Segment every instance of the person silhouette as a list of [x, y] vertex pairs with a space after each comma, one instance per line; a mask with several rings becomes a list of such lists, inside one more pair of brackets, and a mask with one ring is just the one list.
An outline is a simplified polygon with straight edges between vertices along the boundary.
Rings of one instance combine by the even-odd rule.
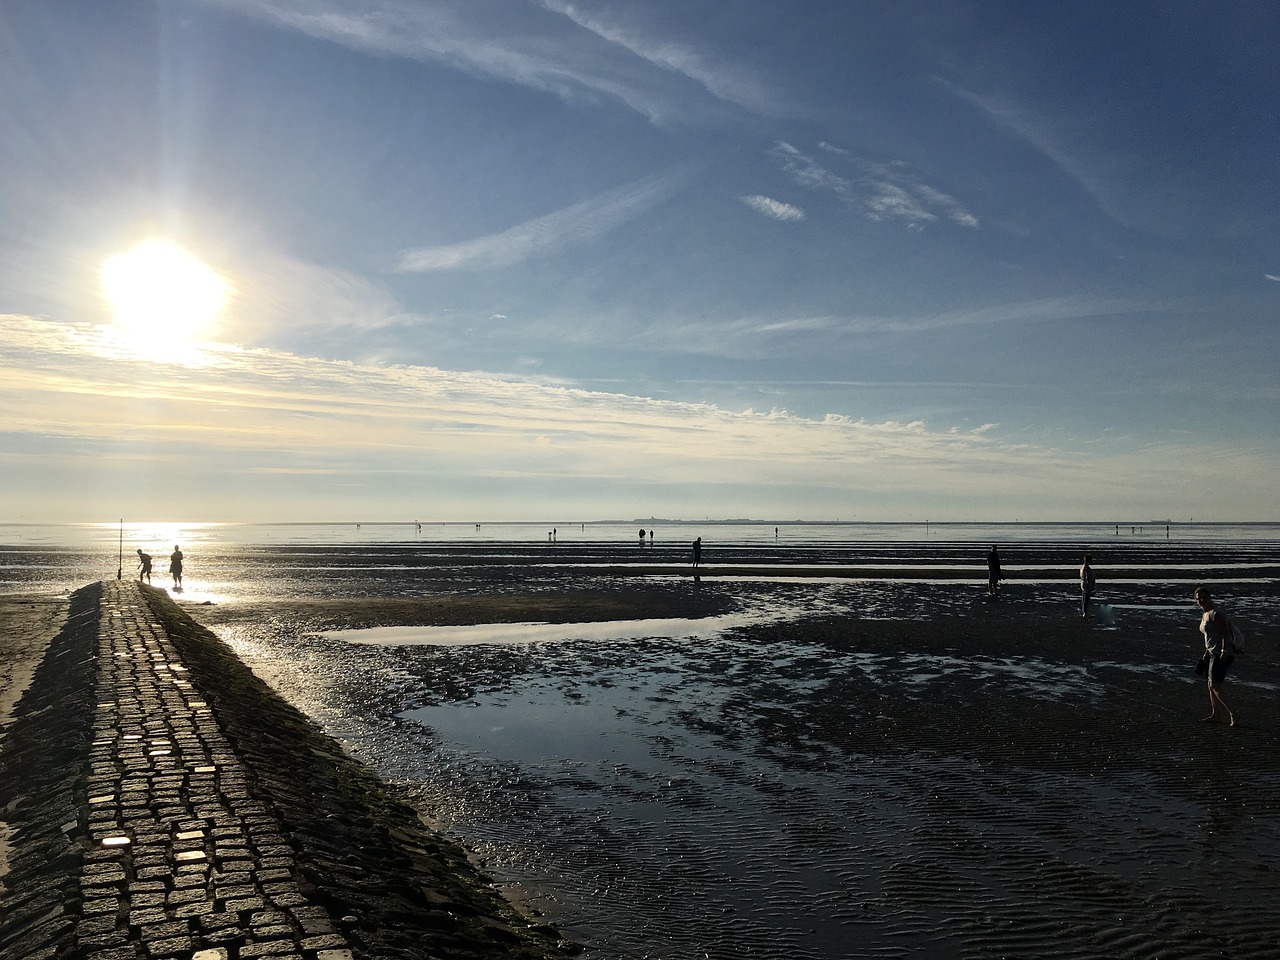
[[173, 578], [174, 586], [175, 590], [182, 590], [183, 564], [183, 555], [178, 545], [175, 544], [174, 551], [171, 556], [169, 570]]
[[1086, 553], [1083, 557], [1083, 561], [1080, 570], [1080, 581], [1082, 598], [1081, 605], [1082, 617], [1087, 617], [1089, 604], [1094, 591], [1096, 580], [1091, 564], [1091, 554]]
[[992, 545], [991, 549], [987, 556], [987, 562], [989, 573], [988, 583], [990, 596], [997, 596], [999, 588], [998, 585], [1002, 577], [1000, 561], [996, 545]]
[[1196, 588], [1193, 596], [1202, 613], [1199, 629], [1203, 637], [1207, 662], [1206, 674], [1211, 713], [1202, 718], [1205, 722], [1217, 720], [1219, 706], [1225, 711], [1227, 723], [1235, 727], [1237, 719], [1222, 697], [1222, 689], [1227, 673], [1235, 658], [1236, 649], [1233, 629], [1227, 617], [1215, 604], [1207, 587]]
[[138, 548], [137, 552], [139, 559], [139, 581], [140, 583], [145, 575], [148, 585], [151, 581], [152, 563], [152, 557]]
[[692, 545], [693, 566], [695, 569], [699, 567], [701, 558], [702, 538], [698, 536], [695, 540]]

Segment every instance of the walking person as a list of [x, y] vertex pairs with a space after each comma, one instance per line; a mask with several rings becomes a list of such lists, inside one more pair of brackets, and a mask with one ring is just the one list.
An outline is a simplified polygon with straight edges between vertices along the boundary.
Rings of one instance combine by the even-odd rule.
[[183, 555], [178, 545], [175, 545], [174, 550], [171, 556], [169, 570], [172, 576], [175, 591], [182, 591], [183, 563]]
[[1219, 707], [1225, 712], [1228, 724], [1235, 727], [1237, 719], [1222, 697], [1222, 688], [1228, 671], [1235, 658], [1235, 647], [1233, 631], [1228, 618], [1216, 607], [1207, 588], [1202, 587], [1195, 590], [1194, 597], [1202, 612], [1202, 616], [1199, 629], [1204, 639], [1205, 655], [1208, 659], [1207, 670], [1207, 682], [1211, 713], [1202, 719], [1207, 722], [1217, 719]]
[[989, 574], [988, 583], [990, 596], [997, 596], [999, 588], [998, 585], [1002, 577], [1000, 560], [996, 545], [992, 545], [991, 549], [987, 556], [987, 563]]
[[1096, 581], [1091, 564], [1091, 554], [1086, 553], [1083, 558], [1083, 562], [1080, 569], [1081, 605], [1082, 617], [1087, 618], [1089, 603], [1093, 593]]
[[697, 569], [700, 565], [702, 541], [701, 536], [695, 539], [692, 545], [693, 568]]
[[144, 553], [139, 547], [136, 552], [139, 558], [139, 581], [140, 583], [145, 575], [148, 585], [151, 582], [152, 558], [149, 554]]

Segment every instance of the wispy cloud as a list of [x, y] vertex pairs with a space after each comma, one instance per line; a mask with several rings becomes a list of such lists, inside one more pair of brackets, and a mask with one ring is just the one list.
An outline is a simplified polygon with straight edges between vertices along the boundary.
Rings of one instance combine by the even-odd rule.
[[727, 104], [769, 114], [782, 110], [772, 93], [745, 69], [717, 63], [711, 56], [658, 37], [646, 37], [637, 29], [558, 0], [534, 3], [517, 0], [204, 0], [274, 24], [363, 52], [449, 65], [570, 100], [619, 102], [658, 124], [712, 114], [710, 103]]
[[243, 344], [270, 343], [275, 335], [304, 329], [313, 333], [326, 330], [367, 331], [404, 324], [409, 318], [405, 308], [386, 290], [376, 282], [342, 268], [312, 263], [258, 248], [249, 255], [242, 255], [231, 265], [238, 296], [223, 322], [220, 335], [222, 339]]
[[729, 411], [705, 404], [662, 401], [551, 385], [519, 378], [459, 373], [424, 367], [387, 367], [333, 362], [260, 350], [224, 351], [200, 371], [150, 363], [100, 349], [96, 330], [7, 315], [0, 320], [0, 399], [11, 435], [111, 445], [156, 456], [189, 460], [188, 470], [221, 472], [294, 471], [306, 475], [448, 473], [460, 478], [511, 477], [527, 483], [554, 478], [606, 485], [633, 478], [636, 462], [644, 462], [646, 483], [684, 488], [704, 482], [721, 490], [728, 476], [736, 487], [791, 485], [845, 489], [849, 476], [877, 463], [876, 485], [951, 486], [966, 469], [984, 471], [1029, 455], [1004, 446], [988, 431], [931, 430], [922, 423], [871, 423], [849, 417], [803, 418], [780, 411]]
[[[640, 484], [644, 502], [682, 511], [725, 510], [727, 504], [759, 504], [767, 511], [801, 496], [819, 515], [836, 516], [852, 485], [863, 503], [943, 503], [962, 515], [965, 504], [1015, 503], [1029, 490], [1067, 516], [1078, 503], [1091, 510], [1099, 477], [1106, 477], [1109, 501], [1117, 510], [1150, 508], [1150, 475], [1177, 475], [1177, 489], [1240, 502], [1264, 502], [1277, 466], [1267, 456], [1230, 454], [1230, 474], [1224, 474], [1215, 457], [1189, 455], [1196, 440], [1083, 454], [1003, 440], [999, 427], [985, 423], [971, 428], [892, 420], [873, 422], [851, 416], [802, 417], [780, 410], [731, 411], [707, 404], [656, 400], [507, 377], [416, 367], [341, 363], [263, 350], [214, 350], [213, 362], [199, 370], [144, 361], [103, 347], [97, 328], [0, 315], [0, 408], [6, 411], [4, 462], [9, 469], [7, 496], [32, 501], [40, 487], [17, 493], [15, 476], [35, 485], [51, 475], [112, 516], [122, 497], [135, 495], [152, 515], [176, 508], [215, 518], [229, 509], [253, 510], [243, 518], [313, 518], [316, 510], [414, 516], [448, 489], [450, 509], [493, 514], [495, 501], [545, 511], [548, 504], [606, 517], [627, 510]], [[199, 477], [199, 494], [185, 488], [185, 479]]]
[[924, 181], [920, 174], [903, 162], [879, 163], [858, 157], [825, 142], [820, 147], [851, 170], [846, 173], [836, 173], [790, 143], [779, 141], [770, 152], [798, 185], [815, 191], [829, 193], [870, 219], [901, 222], [909, 229], [918, 230], [942, 217], [961, 226], [978, 229], [981, 222], [958, 200]]
[[975, 107], [989, 119], [1019, 137], [1049, 159], [1070, 178], [1078, 183], [1104, 207], [1109, 205], [1109, 196], [1104, 184], [1085, 163], [1075, 156], [1047, 119], [1002, 98], [981, 95], [941, 78], [936, 78], [938, 83], [954, 95]]
[[1269, 274], [1265, 274], [1264, 276], [1266, 280], [1274, 282], [1280, 282], [1280, 276]]
[[941, 78], [935, 78], [944, 89], [974, 107], [991, 122], [1009, 132], [1044, 156], [1091, 197], [1105, 215], [1126, 226], [1168, 232], [1161, 218], [1144, 211], [1150, 184], [1132, 175], [1122, 184], [1119, 179], [1123, 164], [1114, 157], [1101, 154], [1097, 137], [1072, 134], [1069, 121], [1029, 109], [1007, 98], [980, 94]]
[[800, 208], [784, 202], [773, 199], [763, 195], [756, 194], [741, 197], [742, 202], [764, 215], [773, 219], [783, 221], [797, 221], [805, 218], [805, 212]]
[[937, 312], [889, 314], [807, 315], [795, 317], [744, 317], [710, 326], [695, 322], [662, 325], [648, 329], [637, 338], [638, 342], [681, 343], [684, 350], [709, 356], [748, 360], [782, 356], [804, 357], [813, 351], [829, 352], [849, 339], [869, 334], [913, 334], [945, 329], [1010, 324], [1056, 324], [1112, 316], [1130, 316], [1160, 312], [1168, 308], [1168, 304], [1132, 300], [1084, 297], [1063, 297], [966, 307]]
[[511, 266], [537, 255], [544, 255], [593, 240], [668, 198], [684, 179], [688, 168], [681, 167], [666, 173], [646, 178], [493, 234], [453, 244], [404, 250], [398, 256], [397, 269], [406, 272], [418, 272], [463, 269], [490, 269]]
[[697, 50], [686, 44], [645, 33], [640, 26], [620, 20], [620, 14], [635, 12], [626, 6], [610, 11], [611, 16], [600, 12], [587, 12], [583, 4], [566, 2], [562, 0], [542, 0], [544, 8], [562, 15], [589, 32], [662, 69], [688, 77], [717, 99], [740, 106], [763, 115], [781, 115], [792, 110], [781, 102], [776, 92], [740, 66], [719, 62], [707, 52]]

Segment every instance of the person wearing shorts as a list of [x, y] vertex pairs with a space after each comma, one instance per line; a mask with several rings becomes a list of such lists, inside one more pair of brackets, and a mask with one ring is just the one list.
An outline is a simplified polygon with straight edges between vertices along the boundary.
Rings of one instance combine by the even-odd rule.
[[137, 552], [139, 559], [139, 581], [141, 582], [144, 576], [149, 584], [151, 581], [152, 557], [144, 552], [138, 547]]
[[1218, 717], [1219, 707], [1224, 711], [1229, 726], [1236, 726], [1237, 719], [1222, 697], [1222, 688], [1227, 674], [1235, 658], [1233, 634], [1228, 618], [1216, 608], [1208, 590], [1202, 586], [1195, 591], [1194, 597], [1202, 612], [1200, 627], [1209, 661], [1207, 676], [1207, 683], [1211, 709], [1211, 714], [1201, 719], [1212, 722]]

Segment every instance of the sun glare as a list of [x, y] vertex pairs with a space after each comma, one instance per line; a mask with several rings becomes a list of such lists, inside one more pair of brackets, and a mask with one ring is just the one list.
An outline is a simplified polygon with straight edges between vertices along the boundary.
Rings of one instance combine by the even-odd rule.
[[100, 270], [102, 292], [112, 311], [115, 327], [143, 352], [158, 359], [181, 359], [183, 354], [194, 352], [200, 339], [208, 335], [231, 294], [229, 284], [196, 257], [170, 241], [154, 238], [107, 259]]

